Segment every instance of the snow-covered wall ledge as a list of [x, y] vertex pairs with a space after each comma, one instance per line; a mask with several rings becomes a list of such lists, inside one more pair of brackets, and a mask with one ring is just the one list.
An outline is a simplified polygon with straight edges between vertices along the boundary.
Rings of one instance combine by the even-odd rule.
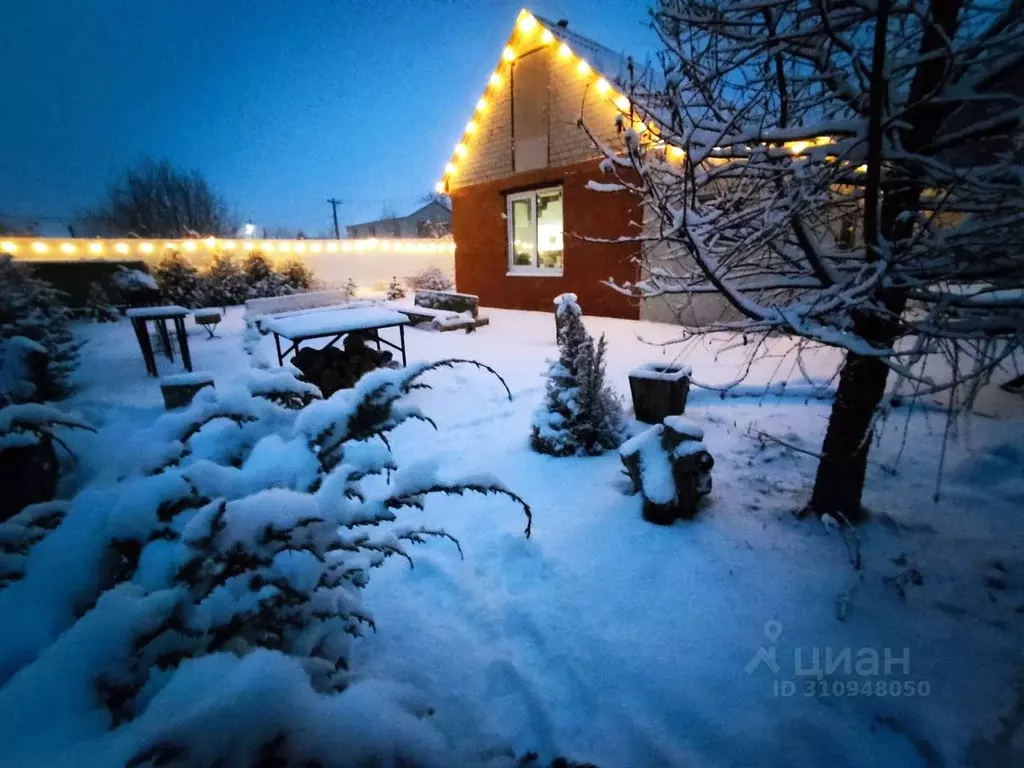
[[401, 278], [409, 277], [429, 267], [437, 267], [449, 273], [454, 273], [454, 242], [450, 239], [411, 238], [401, 239], [352, 239], [338, 240], [316, 239], [291, 240], [275, 239], [208, 239], [62, 238], [7, 237], [0, 240], [0, 252], [5, 252], [22, 261], [111, 260], [140, 260], [154, 266], [168, 249], [177, 251], [187, 256], [197, 267], [201, 267], [218, 251], [236, 254], [240, 258], [249, 252], [259, 251], [276, 262], [298, 258], [312, 269], [317, 279], [327, 286], [341, 285], [351, 278], [359, 285], [369, 285], [395, 276]]

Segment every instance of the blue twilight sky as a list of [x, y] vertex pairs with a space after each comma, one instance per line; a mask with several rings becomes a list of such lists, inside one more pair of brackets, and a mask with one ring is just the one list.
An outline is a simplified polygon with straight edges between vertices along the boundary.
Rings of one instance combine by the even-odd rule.
[[[301, 229], [311, 236], [328, 233], [331, 221], [326, 197], [340, 197], [339, 218], [343, 224], [377, 218], [385, 204], [403, 214], [433, 188], [497, 60], [523, 2], [487, 0], [3, 0], [0, 30], [0, 214], [34, 218], [42, 234], [62, 234], [64, 218], [101, 197], [108, 181], [135, 160], [149, 155], [202, 171], [242, 220]], [[643, 60], [657, 49], [644, 0], [544, 0], [530, 9], [551, 19], [568, 18], [572, 29]]]

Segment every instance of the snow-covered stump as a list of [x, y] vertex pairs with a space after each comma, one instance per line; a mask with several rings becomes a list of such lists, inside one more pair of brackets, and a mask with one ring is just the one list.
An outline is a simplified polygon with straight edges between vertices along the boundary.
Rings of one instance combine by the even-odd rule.
[[696, 515], [699, 498], [710, 493], [712, 485], [710, 473], [715, 461], [703, 444], [703, 428], [686, 418], [679, 416], [670, 416], [661, 424], [655, 425], [635, 436], [621, 446], [620, 457], [633, 484], [634, 491], [643, 494], [643, 519], [656, 524], [668, 525], [677, 519], [691, 519]]
[[165, 376], [160, 379], [160, 386], [166, 410], [172, 410], [190, 405], [197, 392], [208, 386], [215, 386], [213, 377], [210, 373], [198, 372]]
[[688, 394], [691, 371], [689, 367], [681, 364], [652, 363], [643, 364], [629, 373], [630, 388], [635, 416], [639, 421], [650, 424], [660, 424], [666, 417], [684, 414]]

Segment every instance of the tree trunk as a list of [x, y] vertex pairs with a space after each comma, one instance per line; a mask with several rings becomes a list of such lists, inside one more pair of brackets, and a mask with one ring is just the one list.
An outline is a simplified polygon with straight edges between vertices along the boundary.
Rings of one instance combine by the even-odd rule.
[[828, 514], [844, 518], [852, 523], [865, 521], [866, 514], [861, 501], [865, 478], [867, 460], [871, 439], [870, 427], [875, 410], [883, 398], [889, 369], [880, 359], [848, 353], [841, 370], [838, 388], [826, 432], [809, 509], [819, 515]]

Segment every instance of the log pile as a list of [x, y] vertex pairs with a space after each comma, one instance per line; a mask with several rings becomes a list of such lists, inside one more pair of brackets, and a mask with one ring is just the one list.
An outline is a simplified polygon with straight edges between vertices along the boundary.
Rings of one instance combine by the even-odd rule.
[[352, 387], [366, 373], [381, 367], [396, 367], [390, 352], [377, 350], [367, 345], [367, 337], [358, 333], [351, 333], [346, 336], [343, 350], [330, 346], [320, 349], [309, 347], [302, 348], [296, 353], [291, 362], [301, 371], [304, 379], [318, 387], [325, 399], [338, 390]]

